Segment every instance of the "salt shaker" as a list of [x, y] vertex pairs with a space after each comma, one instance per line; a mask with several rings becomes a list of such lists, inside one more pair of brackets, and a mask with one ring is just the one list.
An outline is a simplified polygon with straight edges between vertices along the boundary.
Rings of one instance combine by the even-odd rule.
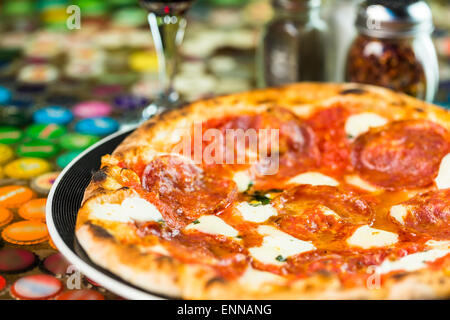
[[425, 1], [417, 0], [366, 0], [359, 5], [356, 23], [358, 34], [348, 52], [346, 68], [346, 81], [372, 84], [390, 88], [427, 101], [432, 101], [436, 93], [439, 81], [438, 62], [436, 52], [431, 39], [433, 28], [432, 16], [430, 8]]
[[320, 0], [271, 0], [274, 8], [274, 18], [264, 27], [257, 57], [258, 83], [259, 87], [270, 86], [275, 86], [300, 81], [322, 81], [326, 80], [328, 70], [326, 64], [327, 26], [320, 16]]

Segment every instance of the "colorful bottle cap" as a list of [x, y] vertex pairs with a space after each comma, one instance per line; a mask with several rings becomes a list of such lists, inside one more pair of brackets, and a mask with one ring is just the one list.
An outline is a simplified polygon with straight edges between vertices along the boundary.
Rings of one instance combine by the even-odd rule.
[[100, 293], [94, 290], [88, 289], [79, 289], [77, 290], [70, 290], [63, 293], [59, 295], [56, 299], [57, 300], [105, 300], [105, 297]]
[[60, 139], [60, 143], [61, 147], [62, 147], [69, 150], [80, 150], [88, 148], [90, 146], [98, 141], [100, 139], [97, 137], [92, 135], [88, 135], [76, 133], [71, 133], [64, 136]]
[[57, 165], [61, 168], [64, 168], [74, 159], [83, 151], [80, 150], [78, 151], [73, 151], [65, 153], [59, 156], [56, 161]]
[[35, 197], [35, 193], [32, 190], [24, 186], [20, 186], [12, 185], [8, 186], [0, 187], [0, 207], [9, 208], [16, 208]]
[[0, 87], [0, 105], [2, 104], [6, 104], [10, 101], [12, 96], [11, 92], [8, 88], [1, 86]]
[[61, 126], [57, 124], [52, 123], [50, 124], [36, 124], [31, 126], [26, 129], [26, 135], [31, 138], [33, 139], [44, 140], [53, 140], [59, 138], [65, 134], [66, 134], [67, 130], [66, 128]]
[[22, 300], [43, 300], [51, 298], [57, 295], [63, 288], [61, 281], [54, 277], [49, 275], [39, 274], [37, 275], [32, 275], [21, 278], [14, 283], [11, 288], [11, 294], [15, 297]]
[[146, 98], [138, 96], [132, 95], [120, 95], [114, 98], [114, 103], [117, 108], [123, 111], [129, 111], [138, 109], [146, 106], [150, 103], [149, 102]]
[[73, 108], [73, 112], [76, 117], [83, 118], [91, 118], [102, 117], [110, 115], [112, 111], [111, 105], [105, 102], [101, 101], [87, 101], [81, 103], [77, 105]]
[[22, 218], [26, 220], [39, 221], [45, 221], [45, 216], [46, 198], [40, 198], [36, 199], [33, 199], [29, 201], [24, 204], [19, 208], [18, 213]]
[[32, 64], [24, 67], [19, 71], [18, 76], [18, 80], [23, 83], [34, 84], [46, 84], [57, 80], [59, 73], [57, 68], [51, 65], [47, 64]]
[[86, 15], [90, 17], [95, 16], [101, 16], [105, 14], [108, 10], [109, 6], [109, 3], [101, 0], [77, 0], [77, 4]]
[[41, 222], [35, 221], [21, 221], [9, 225], [3, 230], [2, 235], [3, 239], [8, 242], [20, 245], [30, 245], [40, 243], [48, 240], [48, 233], [46, 224]]
[[41, 265], [44, 270], [45, 271], [50, 273], [54, 275], [65, 275], [68, 271], [70, 264], [62, 255], [61, 253], [54, 253], [46, 258]]
[[51, 170], [51, 166], [50, 163], [42, 159], [36, 158], [21, 158], [11, 162], [5, 166], [4, 170], [6, 175], [12, 178], [19, 179], [28, 179], [36, 177]]
[[0, 277], [0, 291], [2, 291], [6, 286], [6, 282], [5, 277], [4, 279], [1, 275]]
[[67, 76], [73, 79], [82, 80], [88, 79], [95, 78], [102, 74], [104, 71], [104, 65], [99, 63], [88, 63], [80, 61], [73, 61], [67, 64], [65, 68], [65, 72]]
[[23, 249], [9, 248], [4, 249], [0, 250], [0, 272], [11, 273], [21, 273], [33, 269], [37, 265], [38, 261], [37, 256], [33, 253], [27, 250]]
[[35, 191], [40, 194], [47, 195], [60, 173], [61, 172], [50, 172], [39, 176], [32, 180], [31, 184], [31, 188]]
[[0, 164], [3, 164], [7, 162], [13, 158], [14, 154], [13, 150], [8, 146], [3, 144], [0, 144]]
[[55, 124], [64, 125], [70, 123], [73, 119], [73, 115], [71, 111], [67, 109], [60, 106], [49, 106], [51, 107], [44, 108], [36, 111], [33, 115], [33, 119], [36, 123], [45, 124], [49, 124], [53, 123]]
[[107, 117], [101, 117], [99, 118], [95, 118], [85, 119], [78, 122], [75, 126], [75, 130], [80, 133], [85, 134], [96, 135], [101, 136], [110, 134], [118, 130], [120, 124], [115, 120], [111, 118]]
[[26, 142], [22, 144], [18, 147], [16, 151], [19, 156], [24, 157], [49, 158], [55, 156], [59, 150], [58, 146], [48, 141], [38, 140], [31, 140], [33, 141]]
[[129, 61], [129, 65], [132, 70], [138, 72], [157, 72], [158, 70], [158, 64], [157, 57], [155, 52], [142, 51], [138, 51], [130, 55]]
[[114, 26], [123, 27], [137, 27], [141, 26], [146, 23], [147, 16], [146, 11], [142, 10], [137, 7], [128, 7], [123, 9], [116, 11], [112, 18], [112, 22]]
[[8, 223], [12, 221], [13, 217], [13, 213], [9, 210], [5, 208], [0, 207], [0, 227], [1, 227], [8, 224]]
[[151, 99], [155, 97], [161, 92], [162, 92], [162, 88], [161, 84], [158, 80], [154, 79], [156, 80], [143, 80], [138, 82], [133, 85], [131, 90], [133, 94]]
[[18, 142], [22, 139], [23, 135], [23, 131], [15, 127], [9, 126], [1, 126], [0, 129], [0, 143], [3, 144], [13, 144]]

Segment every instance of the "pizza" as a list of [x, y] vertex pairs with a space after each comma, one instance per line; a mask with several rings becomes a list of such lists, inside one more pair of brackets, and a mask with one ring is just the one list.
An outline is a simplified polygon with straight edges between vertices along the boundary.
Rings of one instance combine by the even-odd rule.
[[168, 297], [195, 299], [405, 299], [450, 297], [450, 113], [438, 107], [389, 90], [366, 85], [301, 83], [202, 100], [178, 109], [163, 113], [145, 122], [122, 142], [111, 155], [103, 155], [100, 169], [93, 174], [77, 216], [76, 237], [92, 261], [138, 287]]

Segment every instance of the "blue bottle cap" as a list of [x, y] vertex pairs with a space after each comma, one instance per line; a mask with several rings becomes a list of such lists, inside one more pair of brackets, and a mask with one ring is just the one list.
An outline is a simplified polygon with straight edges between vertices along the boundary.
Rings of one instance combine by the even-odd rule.
[[10, 90], [2, 86], [0, 86], [0, 104], [6, 104], [10, 102], [12, 95]]
[[119, 129], [119, 123], [115, 120], [109, 117], [100, 117], [96, 118], [91, 118], [80, 120], [75, 126], [75, 130], [80, 133], [84, 134], [97, 135], [101, 136], [111, 134]]
[[73, 119], [73, 115], [71, 111], [63, 107], [59, 106], [51, 106], [41, 109], [37, 110], [33, 115], [33, 120], [37, 123], [44, 124], [48, 124], [53, 123], [62, 125], [70, 123]]

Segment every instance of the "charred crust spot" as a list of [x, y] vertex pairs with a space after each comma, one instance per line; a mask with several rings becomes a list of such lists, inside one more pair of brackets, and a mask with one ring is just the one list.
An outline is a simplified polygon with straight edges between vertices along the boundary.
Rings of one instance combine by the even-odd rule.
[[399, 273], [392, 275], [392, 278], [396, 280], [400, 280], [407, 276], [409, 274], [405, 273]]
[[268, 98], [263, 98], [265, 99], [255, 100], [256, 105], [257, 104], [263, 104], [274, 103], [275, 101], [274, 99]]
[[340, 92], [341, 95], [354, 94], [363, 94], [367, 92], [367, 91], [361, 88], [349, 88], [351, 89], [346, 89]]
[[421, 113], [425, 112], [424, 109], [420, 108], [421, 107], [416, 107], [415, 110], [416, 112], [420, 112]]
[[315, 288], [314, 287], [312, 284], [309, 283], [305, 285], [304, 289], [306, 292], [311, 291]]
[[155, 262], [156, 262], [160, 265], [164, 264], [165, 263], [171, 264], [173, 263], [173, 259], [171, 257], [167, 256], [159, 256], [155, 258]]
[[205, 288], [211, 287], [212, 286], [216, 284], [225, 284], [226, 282], [227, 281], [223, 278], [219, 277], [214, 277], [210, 279], [205, 283]]
[[95, 182], [101, 182], [106, 180], [107, 176], [103, 169], [92, 173], [92, 180]]
[[95, 236], [101, 238], [108, 239], [112, 239], [114, 238], [107, 230], [100, 226], [92, 223], [91, 222], [87, 222], [87, 223]]

